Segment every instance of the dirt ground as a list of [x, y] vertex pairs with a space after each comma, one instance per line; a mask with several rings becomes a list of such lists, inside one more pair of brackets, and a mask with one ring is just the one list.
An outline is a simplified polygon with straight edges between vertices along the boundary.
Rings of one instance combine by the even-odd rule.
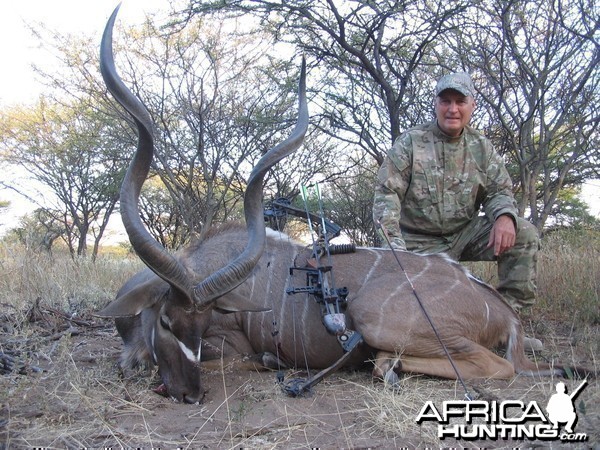
[[[160, 382], [157, 375], [120, 378], [117, 361], [122, 345], [110, 321], [85, 317], [77, 320], [63, 316], [60, 312], [40, 307], [29, 316], [27, 326], [16, 324], [10, 313], [0, 315], [0, 349], [4, 354], [3, 373], [0, 377], [0, 448], [189, 448], [414, 448], [465, 447], [512, 448], [517, 447], [586, 448], [600, 445], [600, 390], [595, 379], [591, 379], [575, 402], [579, 419], [574, 431], [587, 434], [587, 441], [567, 445], [558, 441], [504, 440], [459, 441], [437, 438], [437, 423], [416, 424], [415, 419], [428, 399], [438, 405], [447, 400], [462, 400], [465, 392], [459, 383], [422, 376], [404, 376], [395, 390], [371, 379], [370, 372], [339, 371], [314, 387], [310, 393], [300, 398], [292, 398], [283, 393], [273, 372], [238, 372], [229, 368], [204, 373], [203, 379], [208, 391], [202, 404], [190, 405], [178, 403], [153, 392]], [[538, 357], [542, 360], [557, 360], [597, 367], [599, 327], [580, 327], [562, 323], [527, 322], [528, 332], [543, 338], [546, 348]], [[544, 409], [559, 380], [518, 377], [509, 381], [487, 380], [466, 383], [475, 400], [505, 400], [536, 401]], [[581, 380], [564, 380], [569, 389], [574, 389]], [[305, 374], [288, 372], [287, 378]]]

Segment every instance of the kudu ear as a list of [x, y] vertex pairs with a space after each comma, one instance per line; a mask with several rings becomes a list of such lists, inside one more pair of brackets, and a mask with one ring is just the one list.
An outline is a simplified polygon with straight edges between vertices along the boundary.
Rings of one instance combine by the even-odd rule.
[[223, 313], [246, 312], [266, 312], [271, 311], [272, 308], [268, 308], [262, 307], [249, 301], [246, 297], [234, 292], [230, 292], [225, 295], [215, 300], [214, 309], [218, 312]]
[[169, 285], [161, 279], [157, 277], [138, 285], [122, 294], [103, 309], [93, 315], [100, 317], [111, 318], [117, 317], [134, 316], [138, 314], [143, 310], [151, 307], [165, 295], [169, 288]]

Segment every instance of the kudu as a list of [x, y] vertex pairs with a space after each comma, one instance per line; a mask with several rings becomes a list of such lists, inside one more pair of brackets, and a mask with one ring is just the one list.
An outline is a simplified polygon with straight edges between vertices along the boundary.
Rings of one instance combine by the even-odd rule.
[[[101, 71], [108, 89], [134, 119], [139, 133], [138, 147], [122, 186], [120, 202], [122, 218], [133, 248], [149, 268], [135, 275], [120, 289], [115, 300], [97, 315], [114, 318], [125, 347], [121, 362], [124, 368], [153, 363], [157, 365], [168, 394], [178, 400], [192, 403], [202, 400], [204, 393], [200, 378], [200, 362], [235, 355], [253, 354], [276, 355], [281, 364], [319, 369], [329, 367], [344, 354], [334, 335], [329, 335], [321, 322], [320, 307], [309, 295], [286, 295], [286, 287], [305, 283], [302, 273], [290, 275], [289, 268], [306, 259], [306, 248], [281, 235], [265, 231], [261, 201], [263, 176], [274, 164], [300, 146], [308, 125], [304, 64], [300, 81], [298, 122], [290, 137], [264, 155], [249, 177], [244, 202], [246, 230], [240, 225], [215, 228], [201, 241], [172, 256], [148, 234], [139, 217], [137, 203], [141, 187], [147, 176], [153, 155], [152, 123], [148, 112], [117, 76], [112, 53], [112, 30], [118, 8], [109, 19], [101, 44]], [[375, 358], [374, 375], [403, 371], [452, 378], [457, 376], [417, 302], [406, 276], [410, 278], [461, 376], [466, 379], [483, 377], [508, 378], [517, 373], [563, 373], [559, 367], [537, 366], [524, 355], [522, 326], [517, 316], [494, 289], [472, 277], [457, 263], [439, 255], [422, 256], [406, 252], [399, 254], [407, 273], [401, 272], [390, 249], [360, 248], [353, 253], [332, 256], [337, 286], [348, 287], [347, 326], [361, 333], [365, 341], [353, 353], [348, 363], [353, 364]], [[501, 345], [506, 345], [506, 360], [488, 350]]]

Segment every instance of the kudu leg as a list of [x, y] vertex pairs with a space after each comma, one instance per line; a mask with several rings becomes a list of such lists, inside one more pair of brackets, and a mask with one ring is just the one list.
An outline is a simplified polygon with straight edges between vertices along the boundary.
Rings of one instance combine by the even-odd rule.
[[[454, 364], [462, 378], [466, 380], [480, 378], [507, 379], [514, 377], [514, 368], [509, 362], [498, 356], [486, 349], [487, 355], [466, 355], [467, 359], [454, 360]], [[402, 358], [402, 371], [420, 373], [452, 379], [457, 379], [457, 375], [447, 358], [427, 358], [407, 356]]]
[[[448, 349], [453, 358], [454, 365], [463, 379], [488, 378], [504, 379], [513, 378], [515, 371], [511, 363], [482, 346], [463, 337], [460, 341], [456, 343], [457, 349], [455, 353], [450, 346]], [[422, 357], [403, 354], [399, 355], [388, 352], [378, 352], [376, 357], [373, 375], [380, 378], [390, 378], [385, 376], [391, 370], [397, 373], [401, 371], [406, 372], [418, 373], [452, 379], [457, 379], [456, 373], [447, 357], [442, 354]]]
[[239, 370], [272, 370], [287, 369], [287, 365], [272, 353], [268, 352], [255, 353], [246, 336], [240, 331], [231, 331], [227, 333], [214, 333], [207, 335], [203, 341], [202, 354], [202, 369], [209, 371], [220, 370], [224, 368]]
[[214, 371], [226, 370], [237, 371], [252, 371], [273, 370], [288, 369], [287, 365], [281, 361], [273, 354], [269, 352], [247, 355], [237, 355], [229, 356], [218, 359], [207, 360], [202, 362], [202, 371]]
[[379, 351], [376, 355], [374, 363], [373, 373], [373, 377], [388, 381], [394, 381], [390, 379], [393, 377], [392, 373], [400, 374], [398, 373], [402, 371], [402, 365], [398, 354], [383, 351]]

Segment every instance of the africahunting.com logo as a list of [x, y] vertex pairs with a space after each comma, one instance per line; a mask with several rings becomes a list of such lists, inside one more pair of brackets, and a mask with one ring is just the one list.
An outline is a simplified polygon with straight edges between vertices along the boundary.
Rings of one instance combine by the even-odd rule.
[[475, 400], [471, 401], [444, 401], [439, 408], [431, 401], [427, 401], [415, 419], [417, 424], [428, 422], [438, 422], [438, 438], [442, 439], [449, 438], [469, 440], [489, 439], [534, 440], [559, 440], [565, 442], [577, 441], [582, 442], [587, 441], [588, 437], [585, 433], [577, 433], [574, 429], [578, 419], [574, 401], [588, 381], [585, 380], [568, 395], [566, 385], [562, 382], [556, 383], [556, 392], [550, 398], [544, 410], [535, 401], [525, 402], [518, 400], [509, 400], [500, 402]]

